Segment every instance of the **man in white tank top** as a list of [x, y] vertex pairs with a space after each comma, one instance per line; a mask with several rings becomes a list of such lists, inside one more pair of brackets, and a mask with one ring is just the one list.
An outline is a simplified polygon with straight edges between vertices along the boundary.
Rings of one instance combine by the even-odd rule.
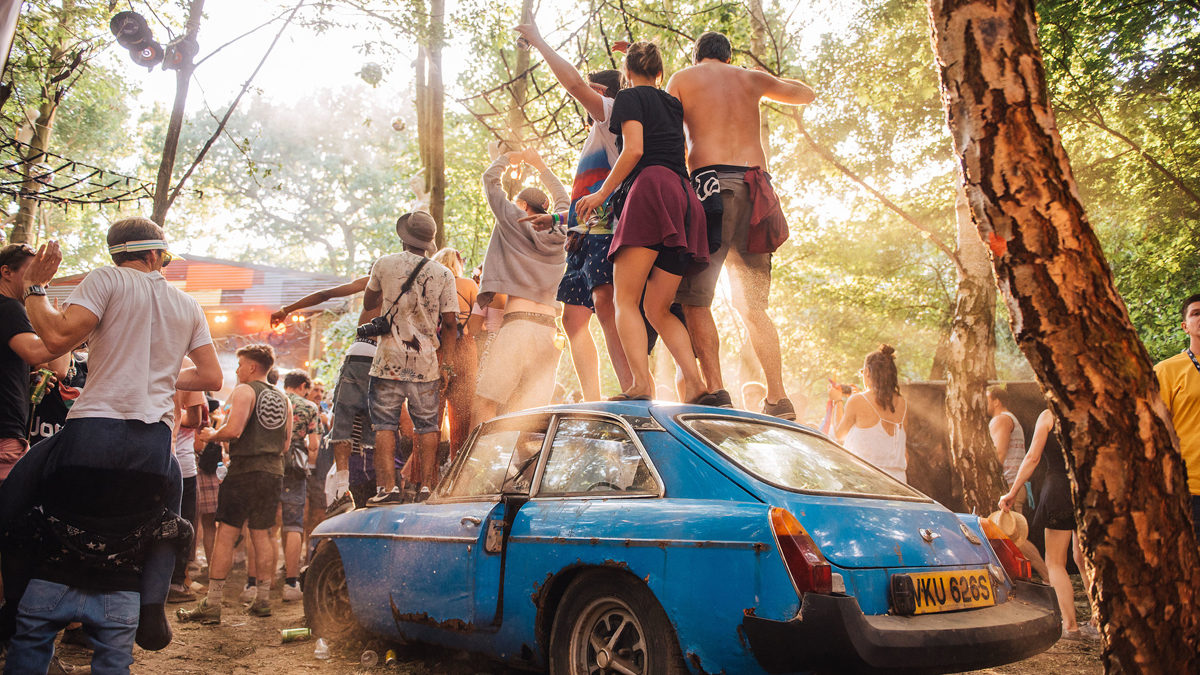
[[[996, 450], [998, 460], [1002, 466], [1006, 486], [1011, 487], [1026, 453], [1025, 438], [1022, 427], [1014, 414], [1009, 411], [1010, 394], [1004, 386], [993, 386], [987, 390], [988, 413], [991, 417], [989, 428]], [[1026, 500], [1024, 493], [1018, 498], [1016, 507], [1018, 511], [1023, 513]]]

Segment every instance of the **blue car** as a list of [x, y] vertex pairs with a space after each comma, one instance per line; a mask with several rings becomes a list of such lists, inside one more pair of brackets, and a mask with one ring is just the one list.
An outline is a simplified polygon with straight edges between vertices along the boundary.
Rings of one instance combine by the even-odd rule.
[[304, 584], [305, 615], [316, 634], [337, 640], [361, 631], [399, 641], [432, 643], [486, 654], [511, 665], [561, 675], [773, 674], [811, 671], [855, 673], [946, 673], [990, 667], [1027, 658], [1050, 647], [1060, 637], [1060, 614], [1051, 587], [1031, 582], [1029, 563], [991, 522], [951, 511], [857, 458], [811, 428], [751, 413], [706, 407], [640, 402], [611, 402], [541, 408], [504, 416], [478, 426], [431, 497], [423, 503], [359, 510], [327, 520], [316, 528]]

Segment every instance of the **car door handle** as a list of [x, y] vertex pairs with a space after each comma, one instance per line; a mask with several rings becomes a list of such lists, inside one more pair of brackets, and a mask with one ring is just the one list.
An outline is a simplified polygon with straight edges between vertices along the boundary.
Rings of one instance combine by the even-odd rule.
[[462, 525], [466, 525], [469, 523], [475, 526], [479, 526], [482, 522], [480, 518], [472, 516], [463, 516], [460, 522]]

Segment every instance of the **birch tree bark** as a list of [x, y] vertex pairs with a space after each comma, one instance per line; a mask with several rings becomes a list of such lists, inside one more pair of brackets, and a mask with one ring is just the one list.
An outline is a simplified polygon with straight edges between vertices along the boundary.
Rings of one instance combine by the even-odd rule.
[[964, 510], [985, 514], [994, 510], [999, 499], [1007, 490], [989, 431], [986, 389], [994, 371], [995, 336], [994, 323], [996, 292], [988, 254], [973, 225], [965, 192], [960, 185], [956, 195], [957, 250], [958, 256], [958, 285], [946, 356], [946, 407], [949, 435], [949, 448], [952, 464], [952, 494], [961, 499]]
[[1082, 204], [1051, 110], [1036, 29], [1036, 11], [1031, 0], [929, 0], [933, 44], [945, 107], [975, 225], [990, 254], [1018, 344], [1030, 362], [1058, 420], [1070, 473], [1083, 549], [1096, 578], [1090, 593], [1102, 626], [1104, 666], [1109, 673], [1200, 673], [1200, 615], [1195, 610], [1200, 592], [1200, 556], [1190, 517], [1185, 473], [1146, 350], [1139, 341]]

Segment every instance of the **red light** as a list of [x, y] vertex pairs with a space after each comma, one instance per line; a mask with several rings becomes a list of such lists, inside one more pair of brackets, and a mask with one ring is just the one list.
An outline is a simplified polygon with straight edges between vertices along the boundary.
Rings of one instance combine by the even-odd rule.
[[1032, 580], [1032, 566], [1029, 560], [1024, 556], [1013, 542], [996, 525], [986, 518], [981, 518], [980, 521], [983, 531], [1005, 570], [1011, 578], [1026, 581]]
[[770, 512], [771, 527], [777, 541], [778, 547], [797, 591], [802, 594], [808, 592], [827, 594], [832, 593], [832, 569], [807, 532], [790, 512], [781, 508], [773, 507]]

